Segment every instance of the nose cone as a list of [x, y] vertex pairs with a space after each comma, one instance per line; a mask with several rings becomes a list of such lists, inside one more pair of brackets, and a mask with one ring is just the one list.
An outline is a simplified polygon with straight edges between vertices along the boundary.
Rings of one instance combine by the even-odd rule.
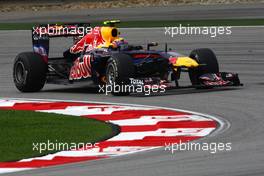
[[174, 64], [173, 65], [177, 67], [189, 67], [187, 68], [192, 67], [198, 67], [199, 65], [196, 61], [191, 58], [187, 57], [178, 57], [176, 63]]

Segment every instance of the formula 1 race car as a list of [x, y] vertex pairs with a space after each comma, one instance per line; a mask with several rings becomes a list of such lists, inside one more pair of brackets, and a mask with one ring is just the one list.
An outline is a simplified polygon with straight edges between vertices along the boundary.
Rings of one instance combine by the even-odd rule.
[[[168, 50], [167, 43], [163, 51], [150, 49], [158, 43], [148, 43], [145, 48], [139, 45], [132, 45], [127, 43], [124, 39], [119, 37], [119, 30], [115, 27], [119, 20], [103, 22], [105, 26], [92, 28], [87, 24], [63, 24], [41, 25], [33, 27], [32, 32], [33, 52], [24, 52], [17, 55], [14, 62], [13, 73], [14, 82], [18, 90], [22, 92], [33, 92], [40, 91], [43, 87], [45, 83], [60, 84], [71, 84], [83, 81], [90, 81], [99, 86], [109, 89], [112, 94], [117, 95], [127, 95], [132, 92], [137, 92], [138, 88], [151, 89], [154, 87], [159, 90], [164, 90], [178, 88], [183, 88], [178, 81], [182, 72], [188, 72], [191, 84], [183, 87], [202, 88], [207, 88], [229, 86], [240, 86], [241, 84], [237, 74], [233, 73], [219, 72], [218, 60], [212, 50], [205, 48], [193, 50], [188, 57], [171, 50]], [[74, 41], [73, 46], [69, 49], [65, 50], [63, 57], [49, 58], [49, 40], [54, 37], [73, 37]], [[117, 92], [115, 87], [119, 87]]]

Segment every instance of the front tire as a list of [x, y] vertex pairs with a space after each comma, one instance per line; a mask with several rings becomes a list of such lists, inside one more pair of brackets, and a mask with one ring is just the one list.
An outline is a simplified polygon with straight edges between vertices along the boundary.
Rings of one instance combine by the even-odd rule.
[[13, 78], [15, 85], [19, 91], [24, 92], [35, 92], [39, 91], [44, 87], [46, 80], [47, 67], [47, 63], [42, 59], [42, 56], [36, 53], [32, 52], [25, 52], [17, 55], [14, 62], [13, 73]]
[[112, 56], [109, 60], [107, 66], [106, 73], [107, 89], [110, 85], [111, 91], [111, 93], [116, 96], [125, 96], [130, 94], [130, 90], [127, 89], [130, 83], [128, 79], [134, 76], [135, 70], [132, 58], [128, 55], [126, 54], [118, 53], [113, 55]]
[[202, 49], [198, 49], [194, 50], [191, 52], [189, 57], [193, 59], [199, 64], [201, 64], [202, 65], [197, 68], [189, 69], [189, 75], [192, 85], [198, 85], [200, 84], [199, 79], [200, 76], [204, 74], [211, 73], [218, 73], [219, 71], [219, 67], [217, 59], [214, 53], [211, 49], [205, 48], [200, 48]]

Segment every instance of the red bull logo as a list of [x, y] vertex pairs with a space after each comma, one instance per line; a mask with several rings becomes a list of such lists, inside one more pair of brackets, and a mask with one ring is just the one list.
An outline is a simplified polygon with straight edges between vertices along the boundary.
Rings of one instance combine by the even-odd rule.
[[70, 49], [71, 53], [78, 53], [84, 51], [85, 47], [87, 47], [87, 49], [93, 49], [99, 45], [104, 43], [104, 41], [101, 35], [100, 28], [101, 27], [96, 27], [92, 29], [90, 33], [87, 34], [79, 41], [73, 46]]
[[79, 79], [91, 77], [91, 57], [90, 55], [86, 55], [84, 56], [82, 62], [81, 60], [80, 62], [81, 58], [76, 59], [76, 62], [75, 60], [74, 64], [71, 69], [69, 77], [69, 80], [79, 80]]
[[93, 49], [97, 47], [109, 47], [112, 43], [115, 40], [119, 38], [118, 35], [119, 33], [117, 29], [113, 27], [96, 27], [92, 29], [90, 33], [86, 34], [81, 40], [77, 42], [74, 46], [70, 48], [71, 53], [78, 53], [84, 51], [86, 48], [86, 52], [88, 49], [88, 51]]

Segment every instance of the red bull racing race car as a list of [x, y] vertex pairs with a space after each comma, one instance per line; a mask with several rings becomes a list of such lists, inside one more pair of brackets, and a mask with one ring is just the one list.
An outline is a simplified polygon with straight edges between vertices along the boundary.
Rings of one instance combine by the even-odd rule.
[[[119, 32], [115, 25], [120, 21], [104, 21], [104, 26], [91, 28], [88, 24], [63, 24], [41, 25], [33, 27], [32, 32], [33, 52], [24, 52], [17, 55], [14, 62], [13, 73], [13, 77], [15, 85], [20, 92], [33, 92], [40, 91], [45, 84], [71, 84], [85, 81], [89, 81], [99, 86], [102, 91], [108, 91], [115, 95], [127, 95], [132, 92], [151, 90], [155, 92], [171, 89], [184, 88], [207, 88], [229, 86], [240, 86], [241, 84], [237, 74], [224, 72], [219, 72], [218, 60], [212, 50], [205, 48], [193, 50], [188, 57], [168, 49], [166, 43], [163, 50], [154, 50], [150, 47], [157, 46], [157, 43], [149, 43], [144, 47], [140, 45], [132, 45], [119, 36]], [[70, 48], [65, 50], [62, 57], [49, 57], [49, 43], [50, 39], [56, 37], [73, 37], [73, 44]], [[179, 83], [180, 76], [182, 72], [188, 72], [190, 80], [190, 86], [180, 86]]]

